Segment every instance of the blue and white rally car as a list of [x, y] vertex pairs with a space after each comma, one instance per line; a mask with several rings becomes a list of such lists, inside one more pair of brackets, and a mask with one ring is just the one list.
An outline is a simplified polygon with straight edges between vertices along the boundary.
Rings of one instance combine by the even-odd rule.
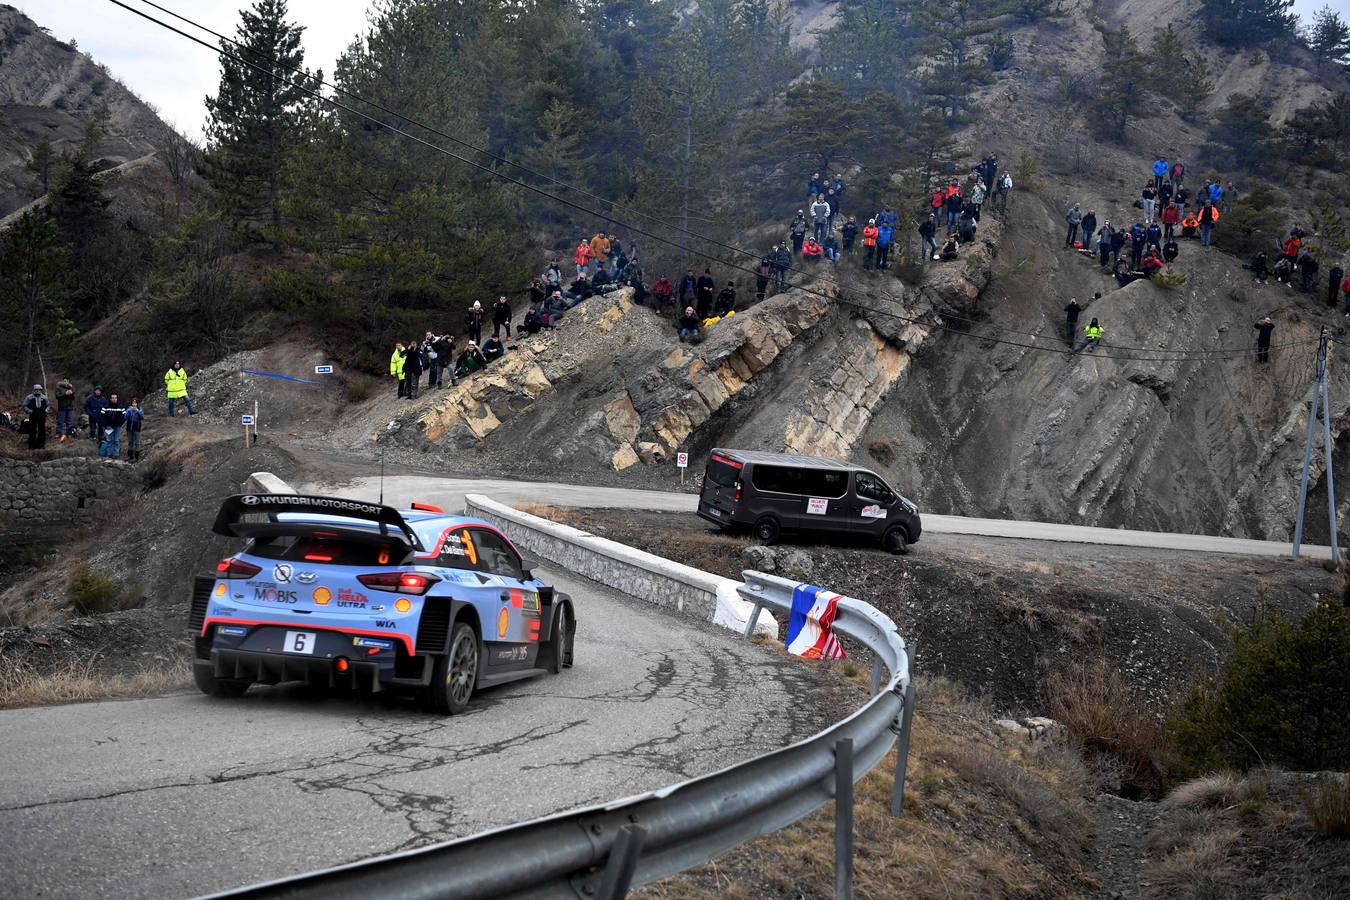
[[485, 521], [444, 514], [439, 508], [416, 503], [406, 512], [362, 501], [318, 496], [260, 494], [229, 497], [222, 505], [212, 531], [249, 541], [241, 552], [218, 563], [215, 576], [195, 579], [189, 622], [195, 636], [194, 679], [203, 693], [237, 697], [252, 685], [299, 681], [322, 687], [350, 687], [365, 691], [404, 690], [417, 691], [430, 709], [447, 715], [464, 710], [477, 689], [571, 666], [576, 619], [572, 599], [540, 581], [506, 536]]

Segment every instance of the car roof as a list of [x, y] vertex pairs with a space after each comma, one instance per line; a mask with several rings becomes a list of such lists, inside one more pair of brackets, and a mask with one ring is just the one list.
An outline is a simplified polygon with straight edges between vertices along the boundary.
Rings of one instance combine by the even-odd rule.
[[715, 448], [711, 452], [744, 463], [767, 464], [804, 468], [836, 470], [867, 470], [862, 467], [835, 459], [795, 454]]

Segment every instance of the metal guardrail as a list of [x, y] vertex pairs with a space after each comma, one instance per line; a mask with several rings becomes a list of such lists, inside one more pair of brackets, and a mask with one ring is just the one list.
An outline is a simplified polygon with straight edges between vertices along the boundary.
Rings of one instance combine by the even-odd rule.
[[[839, 602], [834, 632], [861, 644], [874, 655], [872, 698], [852, 715], [808, 739], [708, 775], [634, 797], [525, 822], [438, 845], [253, 886], [215, 896], [286, 898], [399, 898], [405, 900], [424, 898], [573, 898], [577, 900], [607, 900], [624, 897], [628, 890], [704, 863], [752, 839], [790, 825], [832, 800], [836, 800], [836, 896], [849, 897], [852, 870], [853, 785], [878, 764], [899, 738], [891, 814], [900, 814], [915, 694], [909, 671], [909, 651], [891, 619], [862, 601], [846, 597]], [[796, 582], [748, 570], [740, 594], [756, 605], [745, 634], [750, 635], [762, 609], [790, 612]], [[881, 683], [883, 667], [890, 675]]]

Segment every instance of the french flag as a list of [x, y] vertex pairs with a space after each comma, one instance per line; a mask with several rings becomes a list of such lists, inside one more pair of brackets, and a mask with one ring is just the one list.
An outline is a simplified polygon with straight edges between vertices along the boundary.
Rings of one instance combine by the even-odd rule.
[[832, 627], [842, 595], [815, 586], [802, 584], [794, 589], [793, 600], [785, 642], [786, 649], [792, 654], [811, 659], [839, 659], [845, 657], [844, 649], [832, 632]]

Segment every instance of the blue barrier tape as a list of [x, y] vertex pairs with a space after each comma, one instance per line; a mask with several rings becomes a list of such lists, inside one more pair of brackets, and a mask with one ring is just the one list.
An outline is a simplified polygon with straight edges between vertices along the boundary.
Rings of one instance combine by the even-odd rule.
[[241, 374], [260, 376], [302, 383], [312, 385], [321, 385], [321, 382], [278, 374], [247, 370], [241, 370]]

